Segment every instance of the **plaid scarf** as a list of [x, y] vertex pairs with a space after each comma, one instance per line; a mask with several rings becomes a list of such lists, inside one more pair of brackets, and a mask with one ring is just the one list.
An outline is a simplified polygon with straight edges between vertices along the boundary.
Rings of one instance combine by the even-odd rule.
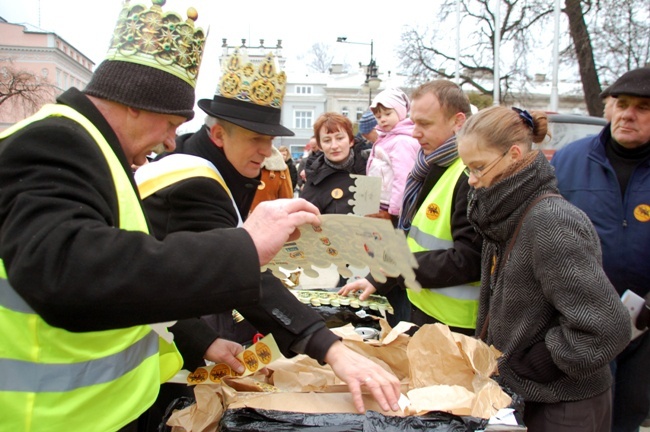
[[434, 164], [443, 167], [449, 167], [458, 157], [458, 153], [455, 134], [453, 135], [432, 153], [425, 156], [422, 149], [419, 150], [413, 169], [408, 175], [404, 191], [402, 207], [399, 218], [398, 227], [408, 232], [410, 229], [413, 218], [417, 209], [415, 204], [423, 183], [430, 170], [431, 165]]

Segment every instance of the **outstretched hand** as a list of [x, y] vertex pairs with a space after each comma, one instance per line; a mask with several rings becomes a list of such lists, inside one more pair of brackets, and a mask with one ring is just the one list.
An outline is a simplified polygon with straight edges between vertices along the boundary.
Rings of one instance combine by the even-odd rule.
[[362, 397], [361, 386], [365, 386], [384, 411], [396, 411], [400, 409], [398, 403], [400, 395], [400, 382], [395, 376], [372, 361], [348, 348], [342, 342], [338, 341], [330, 347], [324, 359], [330, 366], [338, 378], [346, 382], [351, 393], [355, 407], [359, 413], [366, 412]]
[[338, 292], [339, 295], [343, 295], [347, 296], [351, 293], [359, 291], [363, 291], [361, 295], [359, 296], [359, 300], [367, 300], [370, 296], [376, 292], [376, 288], [366, 279], [362, 278], [349, 283], [342, 287]]
[[297, 239], [299, 235], [298, 227], [307, 223], [316, 226], [320, 225], [319, 217], [320, 213], [314, 205], [303, 199], [279, 199], [261, 202], [248, 217], [242, 226], [250, 234], [258, 253], [260, 265], [265, 265], [275, 256], [286, 242]]

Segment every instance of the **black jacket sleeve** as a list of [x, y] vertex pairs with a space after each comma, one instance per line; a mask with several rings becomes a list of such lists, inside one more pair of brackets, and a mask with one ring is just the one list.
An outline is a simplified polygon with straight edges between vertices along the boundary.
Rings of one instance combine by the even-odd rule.
[[[176, 232], [159, 241], [148, 233], [120, 230], [118, 207], [110, 171], [98, 147], [79, 125], [67, 119], [46, 119], [0, 142], [0, 254], [6, 266], [9, 281], [20, 296], [49, 324], [74, 332], [104, 330], [194, 317], [256, 302], [259, 296], [259, 261], [252, 239], [244, 229], [211, 230], [200, 233]], [[124, 156], [120, 155], [127, 177], [132, 174]]]
[[[235, 307], [249, 322], [263, 334], [273, 333], [275, 339], [284, 355], [289, 357], [298, 353], [306, 353], [321, 361], [331, 345], [337, 338], [325, 326], [325, 322], [315, 311], [299, 302], [278, 279], [269, 272], [264, 272], [255, 285], [259, 288], [260, 301], [253, 303], [249, 302]], [[169, 233], [176, 231], [200, 231], [212, 229], [230, 229], [237, 224], [237, 216], [230, 197], [222, 187], [214, 180], [205, 178], [192, 178], [177, 183], [158, 192], [145, 200], [145, 207], [151, 216], [157, 236], [162, 238]], [[201, 320], [191, 320], [187, 322], [180, 322], [175, 325], [173, 330], [179, 349], [184, 357], [195, 358], [197, 354], [203, 354], [207, 348], [220, 334]], [[298, 341], [317, 333], [318, 337], [309, 338], [310, 344], [299, 344], [304, 347], [303, 352], [292, 351], [291, 347]]]
[[262, 274], [262, 285], [260, 302], [258, 306], [248, 306], [237, 310], [263, 334], [272, 333], [282, 353], [287, 357], [291, 357], [297, 354], [306, 354], [322, 363], [326, 353], [330, 346], [340, 339], [326, 328], [324, 319], [310, 307], [300, 303], [297, 299], [271, 272], [268, 271]]

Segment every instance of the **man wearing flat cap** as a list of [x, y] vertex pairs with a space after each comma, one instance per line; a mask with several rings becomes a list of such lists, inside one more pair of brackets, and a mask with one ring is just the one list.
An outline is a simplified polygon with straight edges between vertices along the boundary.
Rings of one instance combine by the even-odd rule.
[[[650, 291], [650, 190], [650, 68], [640, 68], [625, 73], [602, 93], [614, 99], [611, 108], [611, 122], [597, 135], [579, 140], [556, 152], [551, 164], [555, 167], [559, 188], [565, 198], [587, 213], [599, 234], [602, 249], [604, 270], [620, 295], [629, 290], [644, 298]], [[614, 403], [612, 431], [617, 432], [637, 430], [650, 411], [650, 334], [646, 332], [631, 341], [628, 347], [612, 362]], [[650, 314], [647, 305], [633, 324], [640, 330], [647, 329]]]

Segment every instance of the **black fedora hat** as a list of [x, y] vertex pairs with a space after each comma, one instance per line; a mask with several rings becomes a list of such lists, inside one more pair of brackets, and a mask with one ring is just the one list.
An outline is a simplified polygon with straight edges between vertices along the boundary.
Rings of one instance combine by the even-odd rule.
[[202, 99], [198, 101], [199, 107], [209, 115], [224, 120], [251, 131], [270, 136], [295, 136], [294, 132], [280, 124], [281, 118], [281, 107], [285, 92], [286, 76], [284, 72], [276, 72], [275, 56], [269, 52], [258, 65], [249, 62], [246, 55], [236, 49], [230, 56], [223, 61], [221, 78], [213, 99]]
[[206, 113], [211, 116], [222, 119], [248, 130], [258, 133], [270, 136], [295, 136], [294, 132], [280, 124], [281, 116], [281, 109], [259, 105], [252, 103], [215, 95], [213, 99], [202, 99], [198, 101], [198, 106]]

